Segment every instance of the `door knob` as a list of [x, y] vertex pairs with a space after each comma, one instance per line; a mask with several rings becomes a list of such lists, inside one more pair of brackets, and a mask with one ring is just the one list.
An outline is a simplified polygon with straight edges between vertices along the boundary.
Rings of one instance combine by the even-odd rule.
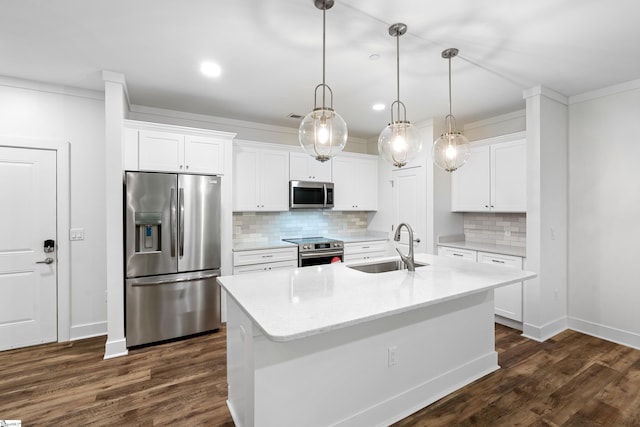
[[421, 242], [421, 239], [420, 238], [416, 238], [415, 237], [414, 242], [419, 243]]
[[54, 259], [50, 257], [48, 257], [44, 260], [42, 261], [38, 261], [35, 263], [52, 264], [54, 261]]

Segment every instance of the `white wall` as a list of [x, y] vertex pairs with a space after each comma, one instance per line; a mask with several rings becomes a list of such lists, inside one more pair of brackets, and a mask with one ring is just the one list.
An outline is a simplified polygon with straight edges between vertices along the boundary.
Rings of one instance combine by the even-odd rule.
[[640, 143], [640, 79], [626, 84], [572, 98], [570, 107], [569, 180], [569, 321], [572, 328], [640, 349], [640, 263], [638, 259], [640, 236]]
[[[106, 255], [104, 242], [105, 238], [105, 201], [103, 196], [105, 181], [104, 148], [104, 99], [101, 93], [90, 92], [8, 78], [0, 76], [0, 134], [4, 135], [44, 139], [64, 140], [70, 142], [70, 224], [72, 228], [84, 228], [85, 240], [70, 242], [71, 269], [70, 273], [71, 323], [70, 338], [75, 339], [88, 336], [104, 334], [106, 330]], [[58, 239], [68, 239], [68, 230], [59, 230]]]

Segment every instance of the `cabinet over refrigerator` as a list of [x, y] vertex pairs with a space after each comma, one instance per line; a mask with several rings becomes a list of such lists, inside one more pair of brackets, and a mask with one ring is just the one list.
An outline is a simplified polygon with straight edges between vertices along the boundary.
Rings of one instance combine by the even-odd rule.
[[126, 270], [125, 293], [125, 326], [126, 342], [128, 347], [165, 340], [220, 328], [220, 289], [215, 279], [220, 275], [220, 190], [221, 176], [212, 176], [142, 172], [125, 172], [125, 262]]

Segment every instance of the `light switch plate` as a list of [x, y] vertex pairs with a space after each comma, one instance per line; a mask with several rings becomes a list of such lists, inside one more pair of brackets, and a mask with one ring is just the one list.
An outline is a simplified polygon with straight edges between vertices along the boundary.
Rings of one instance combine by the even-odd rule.
[[82, 228], [72, 228], [69, 235], [71, 241], [77, 241], [84, 240], [84, 229]]

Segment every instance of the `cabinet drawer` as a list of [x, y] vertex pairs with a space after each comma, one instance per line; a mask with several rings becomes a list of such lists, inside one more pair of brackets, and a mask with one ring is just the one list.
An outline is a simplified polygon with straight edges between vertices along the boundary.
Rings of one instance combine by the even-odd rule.
[[296, 258], [296, 260], [281, 261], [277, 262], [272, 262], [257, 264], [238, 266], [234, 267], [233, 274], [243, 274], [247, 273], [269, 271], [281, 269], [297, 268], [298, 263]]
[[362, 242], [356, 243], [345, 243], [344, 247], [344, 251], [345, 255], [356, 254], [360, 253], [373, 252], [387, 252], [388, 248], [388, 244], [386, 240], [381, 241]]
[[362, 253], [350, 254], [349, 255], [345, 254], [344, 259], [345, 262], [362, 261], [366, 261], [372, 259], [389, 256], [388, 255], [387, 251], [378, 251], [374, 252], [366, 252]]
[[477, 262], [477, 252], [473, 250], [469, 250], [449, 247], [438, 246], [438, 255], [468, 260], [473, 262]]
[[294, 260], [297, 267], [298, 249], [296, 246], [291, 248], [269, 249], [234, 252], [234, 267], [245, 265], [269, 263], [273, 262]]
[[505, 265], [517, 268], [522, 269], [522, 257], [499, 254], [483, 252], [478, 252], [478, 262], [482, 263], [486, 263], [500, 265]]

